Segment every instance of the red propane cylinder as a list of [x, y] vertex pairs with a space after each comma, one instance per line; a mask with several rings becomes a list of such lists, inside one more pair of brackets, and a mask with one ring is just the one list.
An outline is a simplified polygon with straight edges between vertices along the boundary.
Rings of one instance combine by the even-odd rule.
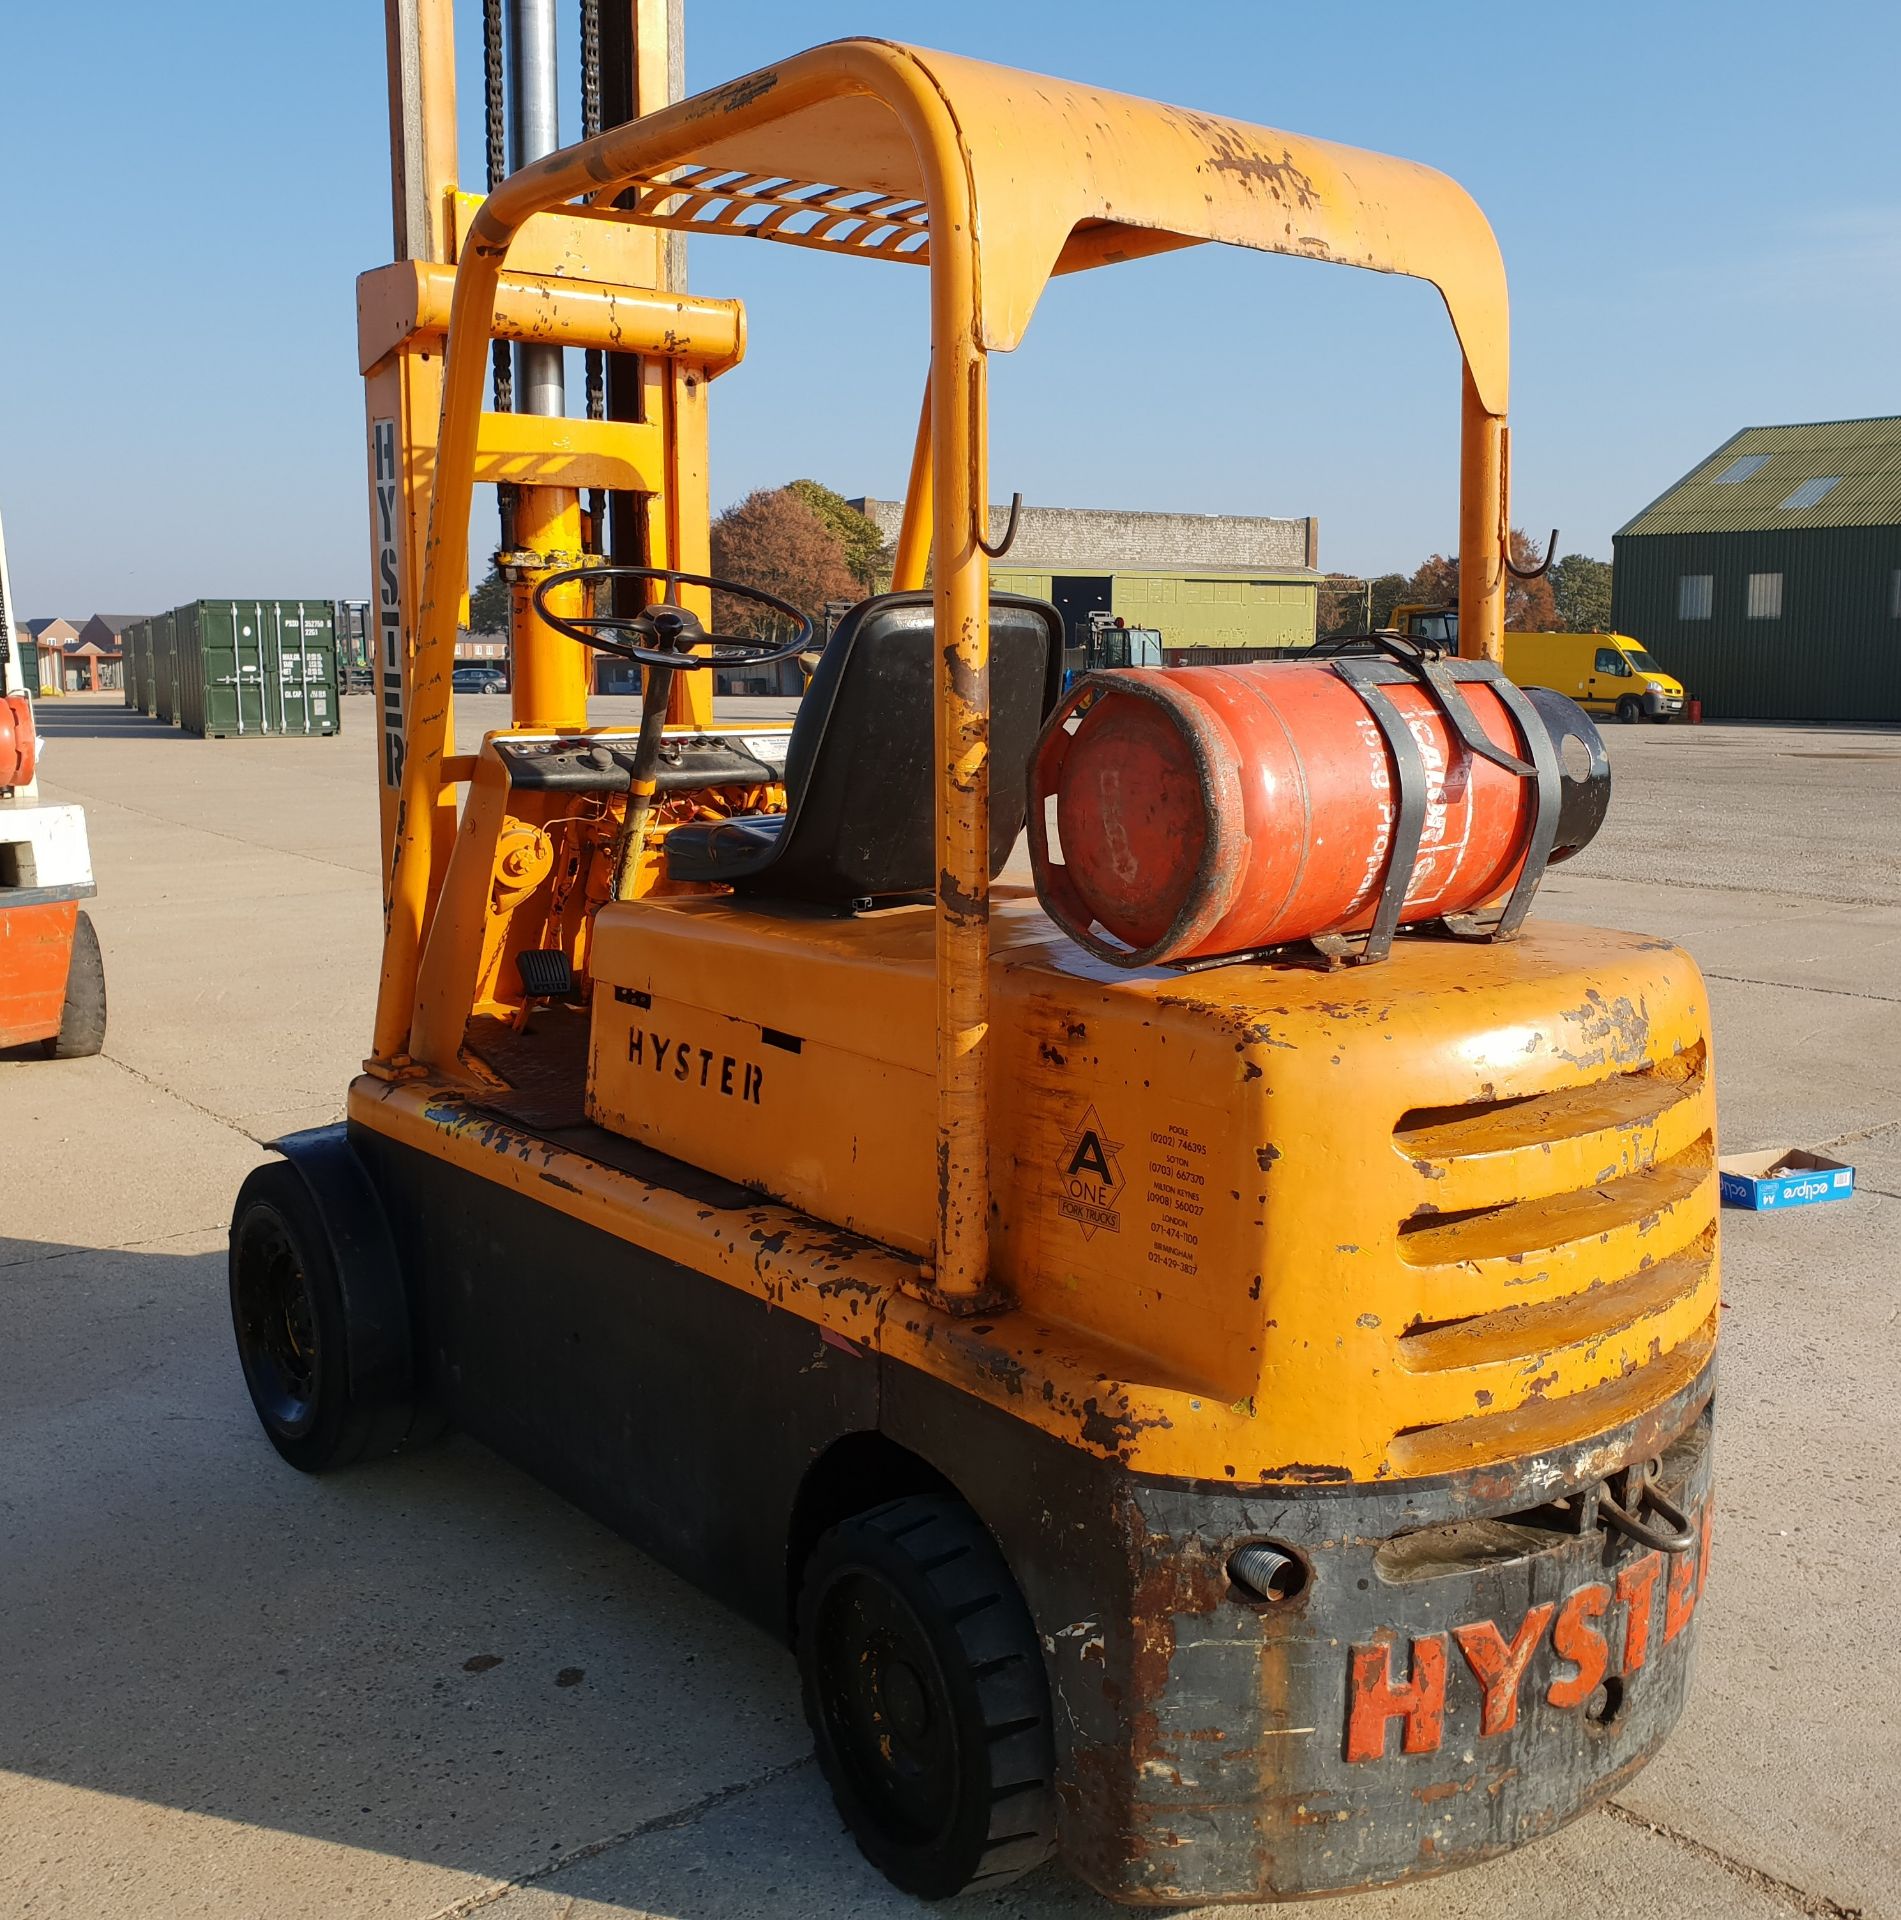
[[25, 786], [32, 781], [37, 757], [37, 739], [29, 700], [23, 695], [0, 695], [0, 788]]
[[[1133, 669], [1089, 677], [1064, 705], [1073, 714], [1086, 689], [1092, 696], [1071, 732], [1060, 711], [1040, 741], [1031, 778], [1032, 849], [1038, 893], [1051, 917], [1093, 950], [1128, 966], [1231, 954], [1369, 927], [1386, 877], [1395, 807], [1392, 756], [1362, 695], [1327, 664], [1281, 662], [1168, 670]], [[1426, 812], [1419, 850], [1400, 916], [1402, 924], [1472, 911], [1503, 896], [1524, 860], [1536, 806], [1536, 784], [1475, 756], [1454, 736], [1429, 696], [1414, 684], [1383, 687], [1417, 743], [1426, 771]], [[1483, 680], [1462, 683], [1461, 690], [1486, 737], [1514, 756], [1527, 750], [1499, 693]], [[1058, 849], [1048, 845], [1047, 802], [1053, 794]]]

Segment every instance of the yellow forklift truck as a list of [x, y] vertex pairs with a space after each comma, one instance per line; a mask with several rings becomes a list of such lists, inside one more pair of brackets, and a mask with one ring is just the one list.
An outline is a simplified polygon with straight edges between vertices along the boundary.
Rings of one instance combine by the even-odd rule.
[[[925, 1897], [994, 1884], [1053, 1856], [1110, 1898], [1142, 1905], [1319, 1895], [1447, 1871], [1548, 1833], [1627, 1782], [1670, 1731], [1685, 1698], [1708, 1546], [1718, 1219], [1705, 992], [1692, 961], [1659, 939], [1532, 921], [1506, 939], [1417, 930], [1322, 963], [1292, 950], [1187, 966], [1122, 966], [1066, 935], [1029, 890], [995, 882], [1025, 822], [1031, 752], [1061, 697], [1061, 630], [1050, 607], [989, 591], [986, 365], [1020, 343], [1048, 277], [1211, 242], [1428, 279], [1443, 295], [1462, 354], [1463, 651], [1420, 680], [1490, 674], [1502, 631], [1507, 330], [1504, 273], [1486, 221], [1449, 179], [1380, 155], [876, 39], [826, 44], [691, 99], [669, 101], [662, 6], [600, 9], [580, 144], [542, 154], [524, 137], [484, 202], [457, 193], [447, 0], [390, 5], [398, 260], [361, 283], [373, 540], [379, 571], [388, 923], [372, 1050], [338, 1127], [290, 1137], [241, 1190], [231, 1229], [231, 1301], [248, 1388], [276, 1448], [310, 1472], [394, 1452], [452, 1421], [795, 1646], [824, 1775], [866, 1856]], [[782, 752], [713, 722], [703, 689], [719, 663], [801, 651], [810, 631], [782, 608], [764, 640], [707, 631], [705, 389], [745, 345], [736, 306], [680, 290], [669, 235], [772, 241], [929, 276], [929, 370], [892, 590], [855, 606], [826, 646]], [[502, 552], [516, 590], [512, 724], [457, 752], [450, 684], [474, 487], [510, 487]], [[641, 727], [588, 726], [578, 634], [643, 665]], [[558, 413], [531, 355], [603, 354], [586, 419]], [[856, 327], [845, 274], [834, 319], [846, 379]], [[517, 50], [509, 99], [536, 102], [533, 57]]]

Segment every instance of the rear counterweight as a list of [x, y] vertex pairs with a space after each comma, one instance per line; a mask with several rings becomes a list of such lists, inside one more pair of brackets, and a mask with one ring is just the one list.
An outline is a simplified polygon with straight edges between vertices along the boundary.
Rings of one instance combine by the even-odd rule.
[[[966, 1494], [997, 1532], [1038, 1623], [1056, 1709], [1061, 1854], [1068, 1868], [1113, 1900], [1142, 1905], [1277, 1899], [1382, 1886], [1466, 1866], [1547, 1834], [1600, 1802], [1643, 1766], [1672, 1730], [1691, 1684], [1695, 1613], [1708, 1562], [1711, 1477], [1711, 1375], [1639, 1421], [1564, 1454], [1429, 1482], [1261, 1488], [1156, 1480], [1035, 1448], [1032, 1462], [1000, 1443], [959, 1445]], [[1624, 1539], [1597, 1519], [1596, 1492], [1615, 1466], [1658, 1458], [1658, 1487], [1687, 1513], [1695, 1546], [1673, 1556]], [[887, 1424], [904, 1443], [933, 1452], [970, 1413], [923, 1384], [915, 1394], [887, 1374]], [[1269, 1541], [1300, 1571], [1267, 1599], [1236, 1581], [1236, 1549]], [[1008, 1460], [992, 1485], [972, 1476], [983, 1457]]]

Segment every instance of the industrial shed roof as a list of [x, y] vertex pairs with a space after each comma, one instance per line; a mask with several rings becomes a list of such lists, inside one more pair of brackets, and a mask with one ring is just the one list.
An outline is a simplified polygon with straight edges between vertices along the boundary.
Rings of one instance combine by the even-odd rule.
[[1901, 524], [1901, 416], [1747, 428], [1733, 436], [1618, 531], [1618, 536]]

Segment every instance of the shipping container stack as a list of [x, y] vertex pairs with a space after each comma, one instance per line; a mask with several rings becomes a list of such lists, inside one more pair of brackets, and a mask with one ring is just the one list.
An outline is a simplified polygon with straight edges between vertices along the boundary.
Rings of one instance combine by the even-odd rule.
[[186, 604], [151, 622], [156, 715], [204, 738], [331, 736], [339, 731], [339, 681], [335, 602], [205, 599]]

